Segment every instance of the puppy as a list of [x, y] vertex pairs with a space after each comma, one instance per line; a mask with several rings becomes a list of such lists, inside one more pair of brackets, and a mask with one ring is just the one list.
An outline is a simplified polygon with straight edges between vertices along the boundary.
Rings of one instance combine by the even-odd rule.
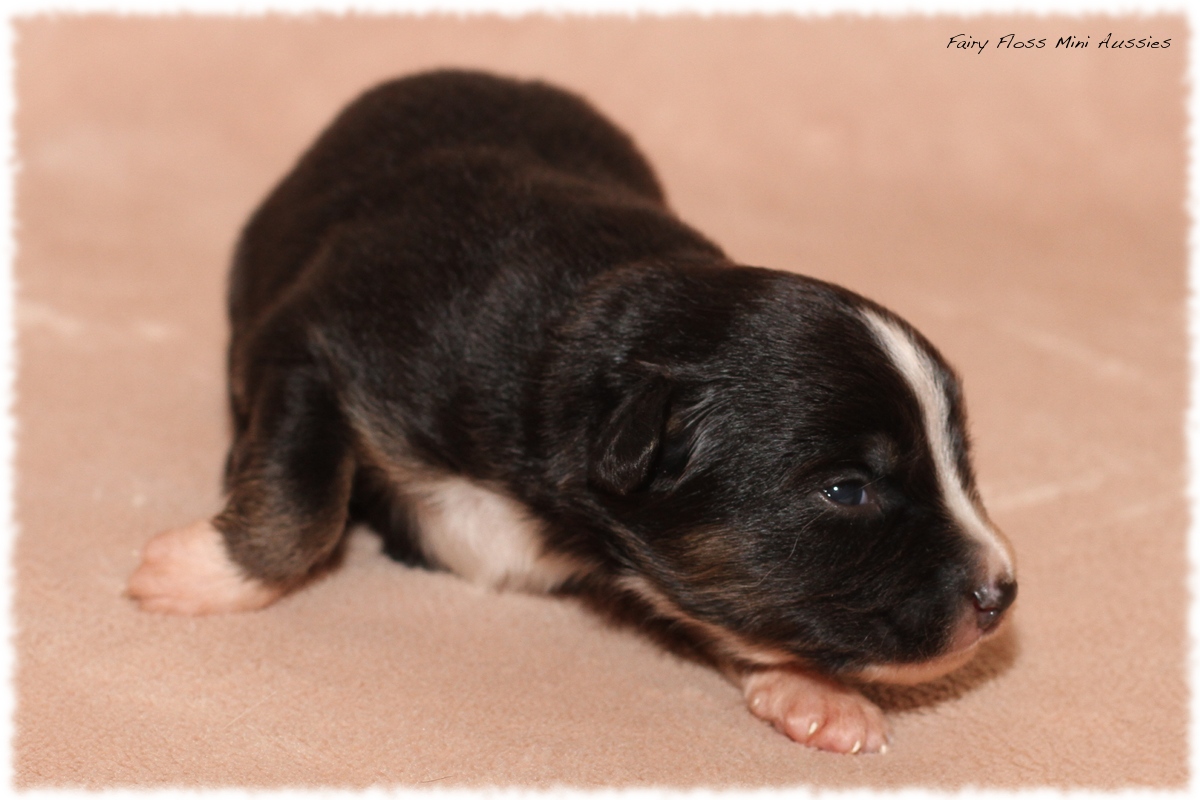
[[888, 733], [882, 712], [841, 679], [918, 683], [964, 664], [1000, 622], [1016, 593], [1013, 553], [983, 509], [972, 476], [960, 382], [931, 344], [896, 315], [848, 290], [794, 274], [732, 264], [717, 246], [673, 216], [652, 170], [628, 138], [577, 96], [543, 84], [445, 70], [397, 80], [368, 91], [340, 114], [249, 220], [237, 248], [230, 286], [229, 394], [234, 436], [226, 467], [226, 506], [215, 518], [161, 534], [149, 542], [127, 591], [147, 611], [200, 615], [264, 607], [327, 565], [349, 523], [365, 521], [383, 535], [387, 552], [401, 561], [443, 568], [486, 586], [537, 591], [587, 589], [632, 601], [650, 618], [668, 621], [742, 688], [751, 711], [799, 742], [840, 753], [884, 752]]

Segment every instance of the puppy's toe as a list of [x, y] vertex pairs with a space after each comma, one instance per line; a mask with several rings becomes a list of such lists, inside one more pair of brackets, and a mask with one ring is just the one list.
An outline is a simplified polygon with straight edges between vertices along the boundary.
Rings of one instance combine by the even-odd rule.
[[749, 674], [742, 680], [749, 708], [755, 715], [770, 722], [779, 730], [794, 740], [822, 750], [849, 754], [887, 752], [887, 723], [880, 709], [857, 692], [833, 681], [793, 669], [768, 669]]
[[207, 521], [200, 521], [188, 526], [160, 533], [147, 542], [142, 552], [142, 562], [129, 579], [125, 594], [135, 600], [143, 610], [164, 613], [196, 615], [252, 610], [264, 607], [278, 598], [282, 591], [246, 577], [229, 558], [220, 532]]
[[820, 749], [842, 753], [874, 753], [886, 750], [887, 734], [887, 725], [882, 713], [876, 706], [856, 692], [852, 692], [847, 697], [831, 700], [826, 707], [824, 721], [805, 743]]

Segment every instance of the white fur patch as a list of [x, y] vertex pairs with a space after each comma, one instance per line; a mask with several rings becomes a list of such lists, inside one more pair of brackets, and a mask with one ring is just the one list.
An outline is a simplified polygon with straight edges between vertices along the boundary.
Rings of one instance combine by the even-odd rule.
[[546, 552], [540, 524], [528, 509], [517, 501], [465, 478], [449, 476], [437, 478], [423, 478], [403, 483], [403, 490], [411, 501], [416, 517], [421, 551], [433, 562], [477, 584], [495, 588], [513, 588], [531, 591], [549, 591], [584, 569], [583, 565], [569, 558]]
[[870, 310], [862, 310], [863, 316], [879, 342], [915, 394], [922, 411], [925, 429], [940, 486], [946, 505], [963, 529], [987, 549], [989, 572], [1011, 578], [1014, 574], [1013, 554], [1007, 540], [986, 519], [966, 492], [953, 449], [949, 405], [939, 369], [930, 356], [902, 327]]
[[246, 577], [229, 558], [222, 535], [210, 522], [202, 520], [185, 527], [164, 532], [152, 538], [143, 548], [142, 562], [129, 580], [126, 595], [135, 600], [143, 610], [172, 614], [199, 615], [251, 610], [262, 608], [278, 598], [283, 591]]

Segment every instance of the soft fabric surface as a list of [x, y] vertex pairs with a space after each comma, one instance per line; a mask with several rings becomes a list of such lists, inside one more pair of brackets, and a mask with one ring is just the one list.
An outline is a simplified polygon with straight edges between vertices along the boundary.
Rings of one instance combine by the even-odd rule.
[[[788, 786], [1181, 786], [1186, 780], [1184, 408], [1185, 404], [1184, 21], [1179, 18], [378, 18], [43, 18], [17, 23], [18, 415], [15, 770], [18, 786]], [[374, 81], [445, 64], [547, 78], [584, 94], [635, 136], [657, 168], [677, 211], [741, 260], [830, 278], [892, 307], [923, 329], [965, 376], [983, 498], [1019, 551], [1020, 595], [1011, 627], [968, 669], [929, 687], [880, 693], [890, 706], [895, 746], [883, 757], [838, 757], [805, 750], [749, 715], [736, 689], [711, 669], [667, 654], [634, 632], [613, 628], [569, 600], [482, 592], [449, 575], [406, 569], [383, 558], [371, 534], [354, 533], [344, 565], [322, 582], [262, 612], [202, 620], [140, 614], [120, 593], [149, 535], [216, 512], [225, 442], [223, 281], [239, 223], [339, 107]], [[1108, 51], [1094, 45], [1107, 34], [1172, 40], [1169, 49]], [[1003, 34], [1050, 38], [1043, 50], [994, 50]], [[981, 54], [944, 46], [958, 32], [993, 43]], [[1057, 36], [1091, 37], [1088, 49], [1054, 49]]]

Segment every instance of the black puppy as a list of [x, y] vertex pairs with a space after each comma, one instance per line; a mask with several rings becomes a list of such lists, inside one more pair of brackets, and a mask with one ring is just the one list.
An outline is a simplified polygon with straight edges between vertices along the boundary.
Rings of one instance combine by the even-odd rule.
[[886, 725], [880, 710], [836, 678], [915, 682], [957, 668], [997, 625], [1016, 594], [1012, 551], [981, 508], [969, 461], [960, 384], [933, 346], [897, 316], [845, 289], [793, 274], [737, 265], [669, 211], [654, 174], [628, 138], [577, 97], [552, 87], [463, 72], [437, 72], [390, 82], [366, 93], [341, 114], [251, 218], [240, 241], [231, 279], [229, 376], [234, 435], [226, 472], [227, 506], [215, 519], [161, 534], [149, 542], [128, 591], [147, 610], [194, 614], [261, 608], [326, 565], [350, 522], [364, 520], [384, 535], [388, 552], [405, 561], [443, 567], [485, 585], [539, 590], [584, 586], [638, 599], [648, 614], [669, 620], [742, 686], [751, 709], [800, 742], [843, 753], [886, 749]]

